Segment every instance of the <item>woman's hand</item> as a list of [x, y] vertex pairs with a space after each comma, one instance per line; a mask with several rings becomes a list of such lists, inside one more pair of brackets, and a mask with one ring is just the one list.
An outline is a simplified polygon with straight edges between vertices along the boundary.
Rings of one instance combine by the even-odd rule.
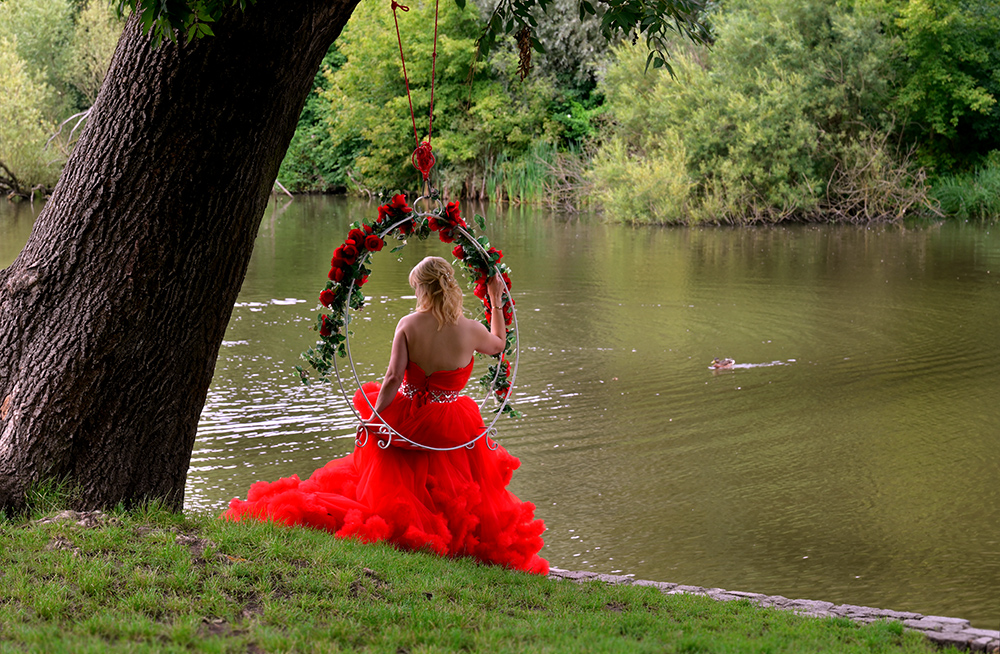
[[495, 275], [488, 280], [487, 285], [489, 295], [493, 306], [497, 306], [504, 290], [504, 286], [502, 280], [499, 275]]

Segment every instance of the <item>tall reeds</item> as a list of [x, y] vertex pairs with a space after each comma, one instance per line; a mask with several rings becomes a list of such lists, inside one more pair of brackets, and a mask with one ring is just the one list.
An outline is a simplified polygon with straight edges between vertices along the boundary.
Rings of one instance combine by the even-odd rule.
[[555, 147], [545, 142], [537, 142], [525, 154], [518, 156], [510, 156], [504, 151], [484, 163], [483, 177], [485, 182], [486, 199], [497, 203], [530, 204], [542, 203], [546, 194], [552, 165], [558, 153]]
[[938, 201], [941, 211], [948, 216], [963, 220], [995, 220], [1000, 218], [1000, 152], [994, 152], [985, 165], [970, 173], [941, 176], [932, 183], [932, 195]]

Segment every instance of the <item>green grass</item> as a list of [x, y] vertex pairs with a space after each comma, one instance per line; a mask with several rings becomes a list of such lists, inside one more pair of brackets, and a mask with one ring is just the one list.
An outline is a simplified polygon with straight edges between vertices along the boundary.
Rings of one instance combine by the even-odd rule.
[[484, 173], [486, 177], [486, 191], [489, 198], [498, 201], [506, 201], [514, 203], [540, 203], [545, 197], [552, 175], [552, 162], [556, 155], [556, 148], [544, 142], [538, 142], [528, 152], [516, 157], [509, 157], [502, 151]]
[[993, 220], [1000, 219], [1000, 156], [993, 156], [985, 165], [970, 173], [943, 176], [933, 182], [932, 195], [938, 202], [943, 213], [950, 217], [962, 220]]
[[323, 532], [258, 523], [234, 524], [213, 518], [172, 514], [155, 509], [112, 513], [100, 527], [84, 528], [69, 524], [34, 524], [22, 519], [0, 519], [0, 652], [329, 652], [352, 651], [389, 652], [933, 652], [922, 637], [887, 622], [861, 627], [848, 620], [812, 619], [758, 607], [746, 602], [718, 603], [702, 597], [663, 594], [651, 588], [560, 582], [489, 566], [336, 539]]

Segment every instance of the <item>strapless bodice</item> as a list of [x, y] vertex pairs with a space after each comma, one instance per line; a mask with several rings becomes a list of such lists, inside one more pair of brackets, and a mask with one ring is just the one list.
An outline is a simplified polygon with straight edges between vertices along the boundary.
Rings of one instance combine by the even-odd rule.
[[420, 391], [431, 391], [460, 392], [466, 385], [471, 375], [474, 361], [470, 360], [469, 364], [464, 367], [452, 370], [436, 371], [428, 376], [421, 367], [412, 361], [409, 362], [406, 369], [404, 383], [413, 389]]

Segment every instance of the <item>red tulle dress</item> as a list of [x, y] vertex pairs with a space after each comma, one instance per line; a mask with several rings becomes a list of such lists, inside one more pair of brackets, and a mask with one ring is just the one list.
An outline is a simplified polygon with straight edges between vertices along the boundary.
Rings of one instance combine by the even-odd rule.
[[[247, 500], [233, 499], [223, 517], [231, 520], [260, 519], [324, 529], [339, 537], [356, 538], [366, 542], [387, 541], [407, 550], [427, 550], [449, 556], [470, 556], [484, 562], [540, 574], [548, 574], [548, 562], [537, 555], [543, 544], [544, 522], [534, 519], [534, 504], [521, 501], [506, 488], [520, 461], [501, 447], [491, 451], [484, 436], [472, 447], [446, 451], [419, 449], [394, 436], [388, 449], [379, 448], [377, 433], [373, 428], [367, 442], [345, 457], [330, 462], [302, 482], [296, 475], [273, 482], [257, 482], [250, 487]], [[380, 414], [386, 423], [411, 440], [436, 448], [452, 447], [469, 441], [484, 431], [484, 424], [476, 402], [460, 393], [472, 373], [472, 362], [464, 368], [427, 374], [412, 361], [407, 367], [404, 382], [391, 404]], [[381, 384], [367, 383], [355, 394], [354, 403], [362, 417], [370, 418]]]

